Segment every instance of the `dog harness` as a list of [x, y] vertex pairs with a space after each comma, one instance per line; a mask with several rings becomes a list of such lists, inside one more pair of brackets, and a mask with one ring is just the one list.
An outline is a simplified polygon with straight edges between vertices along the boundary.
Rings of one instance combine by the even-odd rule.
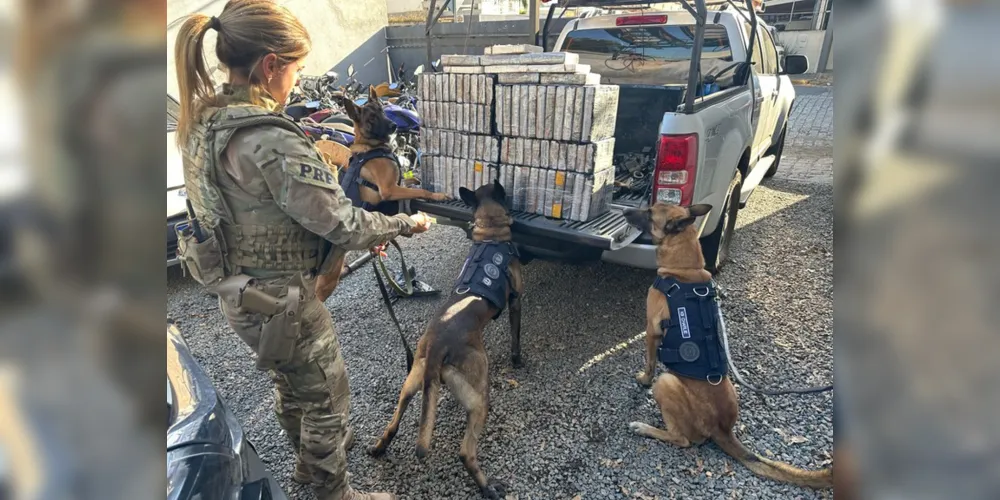
[[493, 318], [497, 319], [505, 308], [509, 299], [517, 297], [517, 292], [513, 290], [509, 265], [512, 259], [519, 257], [515, 246], [509, 242], [481, 241], [473, 244], [462, 268], [455, 290], [456, 295], [469, 293], [484, 298], [499, 310]]
[[671, 278], [658, 277], [652, 286], [666, 296], [671, 316], [660, 323], [664, 334], [658, 350], [659, 360], [673, 373], [686, 377], [708, 381], [717, 385], [728, 373], [728, 366], [726, 356], [721, 344], [718, 319], [719, 305], [714, 281], [703, 283], [683, 283]]
[[[345, 194], [352, 202], [353, 206], [362, 208], [367, 211], [378, 212], [388, 215], [395, 215], [399, 213], [399, 201], [383, 201], [375, 205], [362, 200], [360, 189], [361, 186], [367, 187], [379, 193], [379, 186], [361, 177], [362, 166], [369, 161], [376, 158], [386, 158], [390, 159], [398, 164], [398, 160], [395, 154], [385, 149], [378, 148], [352, 155], [347, 170], [340, 179], [340, 184]], [[401, 176], [397, 182], [402, 183]]]

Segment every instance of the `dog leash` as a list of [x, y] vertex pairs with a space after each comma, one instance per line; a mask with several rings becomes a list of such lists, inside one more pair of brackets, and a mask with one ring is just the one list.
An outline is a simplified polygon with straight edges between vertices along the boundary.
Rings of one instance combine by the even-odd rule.
[[383, 301], [388, 311], [389, 315], [399, 334], [403, 344], [406, 353], [407, 365], [407, 373], [412, 367], [414, 360], [413, 352], [407, 340], [399, 322], [395, 314], [393, 305], [389, 297], [388, 292], [378, 266], [375, 260], [381, 261], [381, 259], [376, 259], [372, 261], [372, 266], [382, 297]]
[[414, 291], [413, 280], [414, 278], [406, 264], [404, 255], [400, 246], [396, 240], [392, 240], [388, 243], [396, 248], [399, 253], [403, 279], [405, 283], [401, 286], [392, 278], [381, 254], [376, 255], [377, 265], [384, 274], [390, 285], [399, 296], [406, 297], [412, 296]]
[[730, 368], [735, 378], [739, 384], [754, 392], [769, 396], [789, 394], [808, 394], [826, 392], [833, 389], [833, 385], [799, 388], [776, 390], [768, 390], [760, 389], [747, 382], [734, 364], [732, 355], [731, 355], [726, 331], [725, 322], [720, 307], [718, 310], [718, 316], [723, 346], [728, 362]]

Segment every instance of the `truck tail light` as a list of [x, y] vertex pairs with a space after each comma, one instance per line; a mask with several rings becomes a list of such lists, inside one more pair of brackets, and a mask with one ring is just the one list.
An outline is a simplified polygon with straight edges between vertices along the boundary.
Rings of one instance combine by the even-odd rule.
[[660, 135], [654, 171], [652, 203], [663, 202], [686, 206], [691, 204], [693, 195], [696, 173], [698, 146], [698, 135], [693, 133], [688, 135]]
[[667, 15], [645, 15], [643, 16], [627, 16], [616, 18], [616, 26], [642, 25], [655, 24], [666, 24], [668, 17]]

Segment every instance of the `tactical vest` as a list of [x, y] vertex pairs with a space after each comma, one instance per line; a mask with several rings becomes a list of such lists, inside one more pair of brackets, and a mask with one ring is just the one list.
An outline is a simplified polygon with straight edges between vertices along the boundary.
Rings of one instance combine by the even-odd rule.
[[671, 316], [660, 323], [664, 333], [658, 352], [659, 360], [674, 374], [718, 384], [728, 373], [728, 364], [721, 342], [718, 319], [719, 305], [714, 281], [703, 283], [683, 283], [671, 278], [657, 277], [652, 287], [666, 295]]
[[[378, 212], [391, 216], [399, 213], [399, 201], [383, 201], [377, 204], [373, 204], [363, 201], [360, 190], [361, 186], [367, 187], [379, 193], [378, 186], [362, 177], [361, 172], [364, 164], [375, 158], [389, 158], [398, 165], [398, 160], [395, 154], [385, 149], [378, 148], [352, 155], [347, 170], [340, 179], [340, 184], [346, 195], [352, 202], [353, 206], [362, 208], [367, 211]], [[401, 174], [396, 183], [402, 183]]]
[[[225, 275], [241, 274], [246, 268], [268, 272], [294, 272], [318, 269], [331, 248], [325, 240], [299, 225], [274, 202], [260, 206], [261, 200], [243, 190], [223, 168], [220, 159], [234, 133], [241, 128], [262, 125], [270, 125], [284, 128], [308, 140], [299, 127], [289, 119], [262, 107], [241, 103], [237, 103], [221, 108], [210, 108], [193, 124], [187, 147], [183, 148], [185, 185], [187, 197], [199, 225], [206, 238], [215, 238], [222, 252], [221, 266]], [[235, 213], [233, 207], [255, 206], [253, 210]]]
[[455, 293], [460, 294], [468, 293], [485, 299], [498, 309], [493, 319], [497, 319], [505, 308], [509, 299], [516, 297], [517, 293], [513, 290], [509, 267], [511, 260], [519, 257], [515, 246], [509, 242], [482, 241], [474, 243], [466, 259], [456, 284]]

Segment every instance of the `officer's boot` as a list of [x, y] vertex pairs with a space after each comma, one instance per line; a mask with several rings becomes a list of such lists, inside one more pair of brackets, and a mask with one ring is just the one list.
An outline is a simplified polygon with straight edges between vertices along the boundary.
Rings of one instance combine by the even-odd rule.
[[[300, 484], [310, 484], [312, 480], [312, 474], [309, 466], [296, 454], [296, 462], [292, 480]], [[348, 426], [343, 443], [345, 452], [352, 449], [354, 444], [354, 435], [353, 426]]]

